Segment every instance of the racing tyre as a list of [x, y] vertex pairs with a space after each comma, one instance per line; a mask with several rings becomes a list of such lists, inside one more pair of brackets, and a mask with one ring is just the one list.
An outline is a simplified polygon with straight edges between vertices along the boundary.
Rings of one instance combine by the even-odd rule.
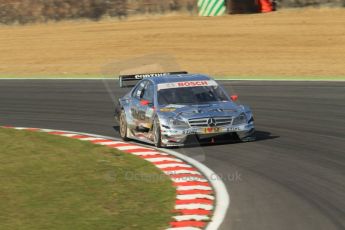
[[126, 115], [124, 111], [125, 110], [121, 110], [121, 112], [119, 122], [119, 130], [121, 138], [125, 141], [129, 140], [128, 139], [127, 134], [127, 128]]
[[251, 142], [256, 140], [256, 136], [255, 129], [252, 129], [246, 136], [242, 137], [240, 137], [236, 134], [238, 138], [237, 140], [241, 142]]
[[153, 140], [154, 144], [156, 147], [161, 148], [162, 146], [161, 131], [160, 127], [160, 123], [158, 118], [157, 116], [154, 120], [153, 125]]

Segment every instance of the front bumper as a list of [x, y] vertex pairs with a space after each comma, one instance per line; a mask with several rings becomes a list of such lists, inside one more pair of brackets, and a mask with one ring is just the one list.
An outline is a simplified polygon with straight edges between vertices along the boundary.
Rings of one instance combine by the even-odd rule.
[[185, 129], [170, 129], [162, 127], [161, 132], [162, 140], [162, 144], [166, 146], [183, 146], [189, 143], [189, 137], [196, 136], [198, 140], [207, 139], [228, 134], [237, 134], [238, 138], [242, 139], [251, 136], [254, 132], [254, 123], [250, 122], [252, 123], [247, 124], [243, 124], [235, 126], [230, 125], [221, 127], [196, 127]]

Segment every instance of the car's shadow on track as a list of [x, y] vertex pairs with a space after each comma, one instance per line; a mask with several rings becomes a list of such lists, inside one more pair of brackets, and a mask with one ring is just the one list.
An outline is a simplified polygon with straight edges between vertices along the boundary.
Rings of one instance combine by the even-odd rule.
[[[224, 145], [236, 144], [243, 143], [231, 137], [227, 137], [219, 139], [215, 139], [213, 142], [212, 139], [203, 140], [200, 140], [195, 137], [190, 137], [187, 141], [185, 146], [181, 147], [169, 147], [170, 149], [185, 148], [194, 148], [200, 146]], [[263, 131], [257, 130], [256, 133], [256, 140], [251, 142], [259, 142], [278, 138], [281, 136], [273, 135], [267, 131]], [[119, 126], [113, 126], [114, 129], [117, 134], [119, 133]], [[132, 140], [136, 142], [145, 144], [146, 143], [134, 140]]]
[[266, 140], [279, 138], [281, 136], [273, 135], [269, 132], [265, 131], [258, 131], [257, 129], [256, 134], [256, 141], [262, 141]]

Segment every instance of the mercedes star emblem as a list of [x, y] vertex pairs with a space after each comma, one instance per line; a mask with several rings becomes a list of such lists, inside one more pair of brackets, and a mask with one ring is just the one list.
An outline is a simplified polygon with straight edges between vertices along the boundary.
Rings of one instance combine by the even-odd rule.
[[216, 122], [214, 118], [209, 118], [208, 120], [208, 124], [211, 128], [212, 127], [216, 126]]

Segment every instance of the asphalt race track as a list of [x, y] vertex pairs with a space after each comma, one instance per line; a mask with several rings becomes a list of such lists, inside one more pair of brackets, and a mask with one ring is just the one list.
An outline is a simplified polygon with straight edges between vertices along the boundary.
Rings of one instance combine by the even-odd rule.
[[[221, 230], [249, 230], [253, 229], [266, 230], [322, 230], [345, 229], [345, 82], [243, 82], [236, 82], [223, 82], [227, 90], [240, 95], [240, 101], [251, 106], [255, 114], [258, 133], [258, 141], [249, 143], [230, 143], [182, 148], [176, 150], [201, 161], [221, 176], [226, 184], [231, 197], [230, 209]], [[113, 99], [123, 94], [127, 89], [118, 89], [116, 81], [94, 80], [0, 80], [0, 125], [6, 125], [46, 128], [86, 132], [111, 136], [118, 136], [114, 129], [113, 110]]]

